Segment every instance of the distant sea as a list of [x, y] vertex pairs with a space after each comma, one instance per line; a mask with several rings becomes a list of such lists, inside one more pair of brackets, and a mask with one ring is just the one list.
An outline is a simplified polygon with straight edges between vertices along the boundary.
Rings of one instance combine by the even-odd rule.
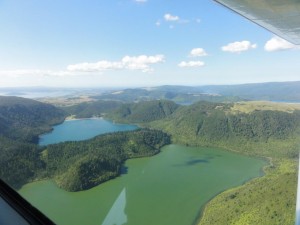
[[69, 91], [59, 91], [41, 92], [29, 91], [23, 92], [19, 92], [15, 91], [17, 92], [0, 92], [0, 95], [5, 96], [14, 96], [33, 99], [39, 98], [50, 97], [57, 97], [70, 95], [74, 93], [75, 92]]
[[104, 93], [108, 91], [115, 90], [116, 88], [103, 87], [95, 88], [62, 88], [40, 87], [31, 87], [33, 88], [27, 87], [17, 87], [15, 88], [0, 88], [0, 95], [5, 96], [14, 96], [28, 98], [35, 99], [49, 97], [60, 97], [69, 96], [90, 95], [98, 95]]

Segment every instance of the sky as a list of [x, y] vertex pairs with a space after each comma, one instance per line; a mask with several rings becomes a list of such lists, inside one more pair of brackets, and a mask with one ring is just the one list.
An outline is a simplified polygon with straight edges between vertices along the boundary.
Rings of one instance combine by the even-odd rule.
[[28, 0], [24, 1], [16, 0], [0, 0], [0, 87], [29, 87], [38, 86], [61, 87], [131, 87], [167, 85], [183, 85], [234, 84], [300, 80], [300, 48], [284, 40], [211, 0], [111, 0], [107, 1], [91, 0], [86, 1], [78, 0]]

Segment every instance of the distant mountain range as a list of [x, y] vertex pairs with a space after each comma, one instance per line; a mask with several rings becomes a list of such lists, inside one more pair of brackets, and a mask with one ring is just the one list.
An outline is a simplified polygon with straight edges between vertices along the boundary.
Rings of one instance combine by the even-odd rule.
[[91, 96], [95, 99], [100, 100], [115, 100], [124, 102], [128, 102], [163, 99], [170, 100], [182, 104], [191, 104], [198, 101], [225, 102], [234, 102], [244, 100], [263, 100], [281, 102], [300, 102], [300, 81], [295, 81], [291, 82], [280, 82], [258, 83], [251, 84], [223, 85], [190, 86], [168, 85], [155, 87], [133, 88], [106, 88], [102, 87], [96, 88], [53, 88], [43, 87], [21, 88], [0, 88], [0, 95], [11, 95], [32, 98], [68, 96], [77, 96], [84, 95]]
[[247, 99], [252, 100], [266, 100], [271, 101], [294, 102], [300, 102], [300, 81], [293, 82], [281, 82], [259, 83], [253, 84], [231, 85], [219, 85], [203, 86], [202, 89], [204, 92], [211, 93], [219, 94], [225, 96], [236, 96]]
[[294, 82], [282, 82], [262, 83], [252, 84], [230, 85], [213, 85], [193, 87], [185, 86], [162, 86], [150, 88], [144, 88], [126, 89], [119, 91], [110, 91], [94, 97], [97, 99], [108, 100], [117, 100], [127, 102], [148, 100], [163, 99], [171, 100], [177, 103], [186, 104], [190, 104], [199, 101], [224, 102], [234, 102], [244, 100], [262, 100], [282, 102], [300, 102], [300, 81], [296, 81]]

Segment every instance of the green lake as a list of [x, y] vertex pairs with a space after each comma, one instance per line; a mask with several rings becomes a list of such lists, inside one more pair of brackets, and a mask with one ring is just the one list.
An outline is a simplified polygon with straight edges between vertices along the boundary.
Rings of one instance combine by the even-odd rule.
[[[123, 167], [121, 176], [88, 190], [80, 192], [67, 192], [57, 187], [55, 183], [49, 180], [30, 183], [22, 187], [19, 193], [59, 225], [170, 225], [191, 225], [196, 222], [204, 205], [213, 197], [226, 189], [240, 185], [252, 178], [262, 175], [262, 167], [267, 163], [262, 160], [248, 157], [219, 149], [211, 148], [189, 147], [177, 145], [169, 145], [164, 147], [160, 153], [152, 157], [127, 160]], [[84, 119], [80, 120], [67, 121], [53, 128], [53, 132], [40, 136], [40, 146], [69, 140], [81, 140], [90, 138], [103, 133], [138, 129], [131, 125], [118, 124], [102, 119]]]
[[240, 155], [234, 153], [212, 148], [187, 147], [176, 145], [170, 145], [163, 148], [161, 153], [152, 157], [128, 160], [124, 165], [123, 174], [119, 177], [86, 191], [72, 193], [60, 189], [51, 181], [41, 181], [27, 184], [18, 192], [58, 224], [65, 225], [111, 225], [115, 224], [142, 225], [190, 225], [195, 223], [204, 205], [215, 195], [229, 188], [240, 185], [252, 178], [262, 175], [262, 166], [267, 165], [265, 161]]

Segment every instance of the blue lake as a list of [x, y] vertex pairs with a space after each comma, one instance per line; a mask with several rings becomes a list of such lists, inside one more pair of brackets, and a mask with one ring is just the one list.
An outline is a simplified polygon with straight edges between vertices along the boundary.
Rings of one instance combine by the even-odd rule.
[[61, 124], [53, 127], [53, 131], [40, 136], [39, 143], [41, 145], [45, 145], [57, 143], [67, 141], [75, 141], [86, 140], [94, 137], [101, 134], [120, 131], [128, 131], [137, 129], [138, 127], [134, 125], [118, 124], [112, 122], [101, 118], [94, 118], [92, 119], [68, 120]]

